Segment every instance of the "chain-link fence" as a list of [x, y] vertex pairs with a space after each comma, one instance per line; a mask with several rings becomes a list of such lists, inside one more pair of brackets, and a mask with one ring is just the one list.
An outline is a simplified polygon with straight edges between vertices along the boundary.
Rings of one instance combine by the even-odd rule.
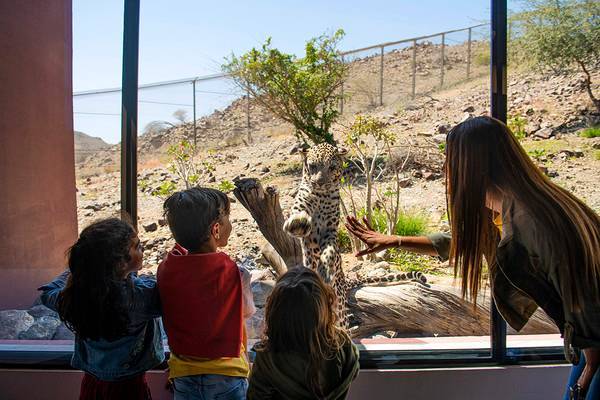
[[[343, 58], [349, 65], [348, 76], [342, 88], [344, 99], [339, 103], [342, 114], [361, 112], [381, 106], [401, 106], [415, 98], [489, 72], [489, 24], [481, 24], [466, 28], [376, 45], [342, 53]], [[213, 143], [226, 145], [244, 141], [251, 142], [253, 129], [275, 129], [282, 124], [257, 105], [225, 73], [208, 76], [144, 85], [140, 86], [138, 96], [138, 132], [145, 137], [140, 143], [140, 150], [158, 150], [167, 144], [186, 139], [191, 143]], [[80, 163], [87, 159], [85, 166], [107, 172], [118, 168], [118, 151], [98, 152], [111, 144], [120, 143], [120, 89], [106, 89], [74, 93], [74, 130], [84, 133], [76, 141], [76, 160]], [[89, 138], [85, 135], [103, 138], [106, 143]]]

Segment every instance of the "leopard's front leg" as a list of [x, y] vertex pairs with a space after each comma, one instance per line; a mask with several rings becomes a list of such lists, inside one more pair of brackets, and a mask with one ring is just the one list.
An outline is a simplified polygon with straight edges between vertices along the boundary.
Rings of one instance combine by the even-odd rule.
[[295, 199], [290, 215], [284, 223], [283, 229], [292, 236], [301, 238], [309, 236], [312, 230], [313, 221], [311, 216], [313, 212], [313, 207], [311, 205], [311, 197], [306, 188], [301, 185], [298, 194]]
[[292, 236], [301, 238], [306, 237], [311, 234], [312, 228], [312, 219], [310, 215], [304, 210], [297, 210], [299, 211], [292, 210], [292, 213], [285, 222], [282, 228]]

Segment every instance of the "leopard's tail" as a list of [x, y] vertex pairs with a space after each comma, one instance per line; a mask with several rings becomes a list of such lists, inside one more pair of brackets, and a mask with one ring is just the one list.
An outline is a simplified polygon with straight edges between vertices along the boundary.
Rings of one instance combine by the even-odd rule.
[[373, 285], [393, 284], [407, 282], [417, 282], [426, 285], [427, 283], [427, 278], [421, 271], [411, 271], [407, 272], [390, 273], [384, 276], [376, 277], [360, 277], [356, 279], [347, 279], [347, 288], [350, 289], [360, 286]]

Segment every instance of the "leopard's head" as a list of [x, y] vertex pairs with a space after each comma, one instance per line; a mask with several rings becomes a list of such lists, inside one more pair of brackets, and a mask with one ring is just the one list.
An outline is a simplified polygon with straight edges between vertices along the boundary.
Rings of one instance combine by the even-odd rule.
[[322, 143], [302, 151], [303, 159], [303, 174], [304, 180], [310, 184], [314, 189], [330, 189], [339, 187], [343, 169], [344, 157], [347, 152], [345, 149], [337, 148], [330, 144]]

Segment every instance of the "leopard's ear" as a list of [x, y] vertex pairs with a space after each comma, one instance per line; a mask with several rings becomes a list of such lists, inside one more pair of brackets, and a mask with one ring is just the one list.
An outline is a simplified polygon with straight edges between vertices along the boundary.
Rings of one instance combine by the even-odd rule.
[[338, 155], [343, 157], [347, 155], [348, 153], [348, 149], [343, 147], [338, 147], [337, 150]]

